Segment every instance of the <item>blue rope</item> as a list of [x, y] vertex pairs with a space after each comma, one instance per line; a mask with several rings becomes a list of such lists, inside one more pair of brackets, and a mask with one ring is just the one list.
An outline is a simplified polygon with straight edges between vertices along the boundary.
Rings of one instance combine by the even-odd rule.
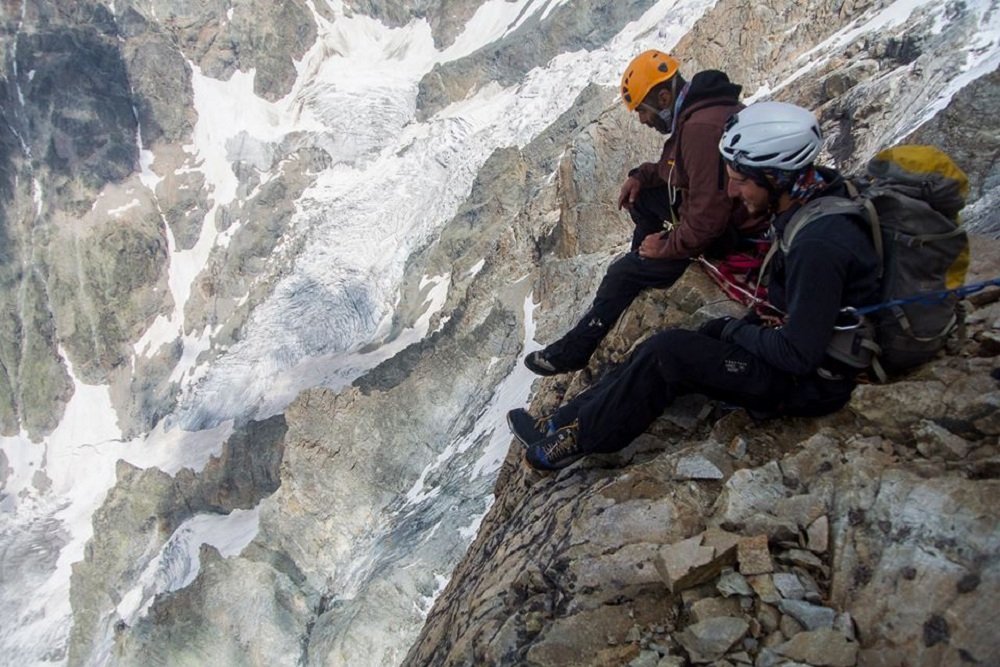
[[908, 297], [892, 300], [884, 303], [852, 309], [856, 314], [863, 315], [885, 309], [913, 303], [934, 304], [942, 303], [953, 295], [961, 298], [980, 291], [989, 286], [1000, 286], [1000, 277], [963, 286], [955, 289], [924, 293]]

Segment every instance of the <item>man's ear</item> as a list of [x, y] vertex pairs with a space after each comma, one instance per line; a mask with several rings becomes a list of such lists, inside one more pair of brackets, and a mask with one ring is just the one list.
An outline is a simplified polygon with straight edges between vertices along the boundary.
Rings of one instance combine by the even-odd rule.
[[674, 103], [674, 97], [669, 86], [665, 86], [657, 92], [657, 106], [661, 109], [667, 109]]

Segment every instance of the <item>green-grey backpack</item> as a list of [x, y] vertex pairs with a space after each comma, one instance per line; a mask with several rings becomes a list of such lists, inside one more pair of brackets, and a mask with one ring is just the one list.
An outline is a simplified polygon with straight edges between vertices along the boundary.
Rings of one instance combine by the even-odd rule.
[[[870, 223], [872, 238], [880, 259], [881, 303], [890, 305], [870, 313], [876, 346], [863, 342], [865, 327], [859, 327], [852, 342], [839, 332], [829, 353], [857, 367], [873, 366], [881, 377], [883, 368], [891, 372], [899, 372], [931, 360], [944, 345], [958, 322], [957, 297], [895, 304], [891, 302], [933, 292], [942, 292], [960, 287], [964, 282], [969, 262], [968, 236], [960, 226], [958, 213], [964, 207], [968, 186], [967, 176], [945, 153], [934, 147], [922, 145], [900, 145], [880, 152], [868, 163], [865, 175], [846, 181], [852, 198], [822, 197], [809, 202], [796, 213], [786, 227], [779, 244], [786, 254], [800, 231], [813, 221], [831, 214], [843, 214], [861, 217]], [[851, 359], [843, 359], [845, 349], [859, 352]]]

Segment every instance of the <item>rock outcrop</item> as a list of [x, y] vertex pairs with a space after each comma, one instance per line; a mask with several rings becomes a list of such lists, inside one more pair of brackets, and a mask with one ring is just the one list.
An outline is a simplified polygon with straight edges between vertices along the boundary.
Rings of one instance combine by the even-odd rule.
[[[142, 2], [118, 0], [114, 7], [127, 36], [133, 38], [149, 32], [155, 47], [147, 52], [144, 44], [131, 43], [128, 48], [149, 67], [169, 77], [168, 63], [177, 61], [181, 54], [212, 78], [227, 80], [236, 71], [255, 71], [255, 93], [272, 102], [288, 94], [296, 78], [295, 64], [317, 37], [315, 22], [306, 2], [299, 0], [282, 0], [278, 2], [251, 0], [234, 4], [220, 0], [197, 3], [181, 3], [165, 0]], [[157, 85], [146, 90], [155, 91], [152, 97], [141, 96], [145, 105], [168, 102], [169, 98], [159, 97], [167, 90]], [[161, 110], [174, 115], [181, 109], [174, 103]], [[161, 35], [174, 47], [161, 50]], [[145, 84], [160, 84], [162, 79], [150, 79]], [[155, 130], [146, 139], [156, 138]], [[156, 59], [157, 55], [167, 56], [165, 60]]]
[[962, 212], [962, 222], [968, 229], [986, 234], [995, 238], [1000, 237], [1000, 217], [997, 213], [1000, 200], [1000, 129], [990, 122], [980, 122], [990, 117], [991, 110], [1000, 103], [1000, 70], [982, 76], [979, 85], [970, 86], [960, 91], [948, 107], [916, 131], [909, 139], [915, 143], [928, 143], [939, 146], [953, 156], [970, 177], [970, 204]]
[[[993, 290], [969, 316], [971, 336], [961, 350], [891, 383], [859, 386], [847, 408], [825, 418], [755, 421], [746, 414], [694, 397], [672, 406], [649, 432], [619, 454], [590, 457], [556, 474], [540, 474], [523, 464], [523, 447], [514, 441], [497, 482], [495, 502], [404, 664], [649, 665], [938, 665], [988, 661], [1000, 648], [981, 620], [1000, 591], [997, 524], [998, 399], [997, 350], [990, 344], [1000, 313], [1000, 291]], [[613, 332], [590, 367], [572, 379], [541, 379], [530, 412], [538, 415], [589, 381], [607, 362], [665, 324], [696, 325], [718, 294], [708, 277], [693, 269], [671, 290], [644, 294]], [[1000, 261], [1000, 243], [981, 238], [974, 240], [980, 278]]]
[[179, 525], [196, 514], [206, 512], [227, 514], [236, 509], [251, 509], [279, 486], [286, 428], [285, 417], [278, 416], [263, 422], [250, 423], [230, 436], [219, 456], [213, 457], [200, 473], [185, 468], [173, 477], [157, 469], [141, 470], [120, 461], [117, 473], [118, 483], [94, 518], [94, 539], [90, 542], [85, 560], [74, 565], [71, 600], [76, 611], [68, 655], [69, 664], [85, 664], [101, 655], [106, 636], [124, 631], [126, 625], [117, 617], [109, 619], [105, 610], [118, 606], [129, 591], [138, 583], [144, 566], [158, 551]]
[[487, 83], [494, 81], [506, 87], [519, 81], [534, 67], [541, 66], [559, 54], [598, 47], [617, 33], [631, 20], [640, 15], [654, 3], [650, 0], [585, 0], [576, 3], [555, 5], [542, 21], [535, 15], [517, 24], [495, 44], [486, 46], [468, 57], [435, 66], [421, 81], [417, 102], [419, 118], [427, 118], [453, 102], [463, 99]]
[[[163, 473], [119, 464], [118, 482], [93, 520], [94, 536], [72, 577], [73, 628], [68, 649], [50, 656], [73, 664], [207, 661], [220, 664], [687, 664], [928, 664], [988, 660], [998, 649], [980, 622], [997, 587], [996, 552], [997, 389], [991, 374], [1000, 347], [996, 305], [984, 299], [969, 316], [971, 337], [962, 351], [891, 385], [862, 387], [846, 410], [824, 419], [758, 423], [695, 396], [681, 401], [628, 450], [545, 478], [527, 472], [502, 429], [502, 412], [528, 395], [519, 359], [528, 336], [548, 342], [580, 314], [631, 225], [612, 200], [628, 167], [658, 155], [660, 140], [621, 109], [614, 89], [593, 84], [537, 138], [497, 149], [484, 163], [455, 217], [429, 233], [408, 263], [388, 344], [422, 318], [438, 285], [448, 289], [425, 337], [340, 390], [313, 387], [270, 422], [239, 425], [223, 454], [200, 472]], [[75, 380], [108, 384], [123, 435], [142, 433], [174, 409], [189, 356], [206, 363], [243, 339], [248, 321], [303, 250], [306, 238], [291, 227], [303, 195], [330, 166], [374, 159], [382, 145], [302, 132], [271, 141], [243, 134], [219, 149], [235, 181], [228, 199], [197, 152], [195, 97], [219, 79], [253, 76], [253, 89], [262, 100], [289, 99], [302, 58], [317, 45], [313, 67], [336, 55], [339, 42], [317, 43], [318, 26], [341, 15], [319, 0], [216, 2], [60, 0], [12, 4], [3, 17], [0, 153], [0, 432], [41, 438], [56, 425]], [[685, 2], [684, 8], [708, 13], [676, 50], [688, 71], [718, 66], [746, 87], [817, 108], [831, 142], [825, 160], [854, 170], [882, 144], [905, 137], [942, 143], [972, 176], [970, 219], [985, 234], [997, 235], [997, 128], [983, 121], [997, 96], [996, 71], [969, 83], [912, 136], [912, 109], [928, 109], [977, 55], [971, 45], [987, 12], [975, 3], [923, 3], [908, 17], [852, 39], [849, 28], [876, 18], [887, 2]], [[426, 118], [492, 83], [513, 84], [560, 53], [597, 49], [654, 2], [554, 3], [482, 50], [435, 67], [420, 84], [417, 116]], [[632, 306], [587, 371], [536, 385], [533, 409], [542, 410], [586, 386], [651, 331], [734, 311], [694, 270], [668, 294], [651, 293]], [[260, 531], [238, 557], [203, 547], [199, 575], [178, 591], [157, 591], [144, 615], [121, 612], [178, 526], [198, 513], [222, 514], [254, 506]], [[482, 3], [477, 0], [409, 3], [358, 0], [343, 7], [399, 27], [426, 18], [437, 45], [449, 45]], [[206, 239], [216, 250], [192, 284], [173, 341], [151, 350], [143, 337], [175, 307], [169, 269]], [[186, 404], [186, 427], [219, 423], [211, 408]], [[983, 240], [977, 247], [980, 277], [997, 265], [996, 251]], [[66, 541], [57, 524], [38, 523], [54, 550]], [[32, 554], [27, 536], [9, 551], [19, 562]], [[676, 16], [647, 28], [668, 40]], [[0, 491], [12, 463], [0, 451]], [[55, 567], [53, 550], [31, 566]], [[321, 313], [319, 326], [340, 329]]]
[[378, 20], [387, 25], [395, 27], [403, 26], [416, 19], [425, 19], [431, 27], [435, 46], [441, 48], [450, 46], [461, 33], [469, 20], [483, 4], [486, 0], [419, 0], [415, 1], [399, 0], [348, 0], [343, 4], [353, 12]]

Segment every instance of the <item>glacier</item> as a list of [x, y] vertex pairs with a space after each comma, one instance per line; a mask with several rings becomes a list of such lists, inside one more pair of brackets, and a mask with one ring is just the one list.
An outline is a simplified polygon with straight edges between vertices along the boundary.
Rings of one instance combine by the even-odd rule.
[[[426, 21], [392, 29], [333, 3], [335, 20], [327, 20], [309, 3], [319, 30], [318, 40], [297, 65], [298, 79], [288, 97], [273, 103], [253, 95], [254, 72], [239, 73], [222, 83], [195, 70], [196, 139], [187, 149], [191, 167], [204, 173], [214, 203], [193, 249], [179, 251], [171, 240], [169, 285], [176, 309], [156, 322], [135, 345], [135, 356], [149, 356], [181, 337], [185, 353], [173, 376], [183, 384], [178, 409], [147, 435], [126, 441], [118, 428], [106, 387], [88, 386], [73, 376], [75, 391], [59, 427], [38, 446], [23, 435], [0, 439], [11, 473], [0, 508], [0, 544], [4, 544], [0, 651], [16, 664], [59, 663], [70, 625], [69, 574], [92, 534], [90, 518], [114, 483], [117, 460], [174, 473], [184, 467], [199, 471], [231, 434], [236, 420], [277, 415], [304, 389], [320, 386], [338, 389], [431, 331], [431, 318], [444, 307], [450, 276], [426, 276], [423, 315], [400, 335], [389, 336], [406, 260], [458, 211], [485, 160], [499, 147], [527, 145], [591, 83], [615, 87], [622, 63], [644, 48], [670, 49], [715, 2], [708, 0], [660, 1], [599, 50], [562, 54], [511, 87], [489, 84], [423, 122], [416, 120], [417, 83], [436, 64], [461, 58], [505, 36], [531, 16], [545, 17], [559, 2], [491, 0], [480, 7], [451, 47], [436, 50]], [[336, 158], [296, 203], [297, 212], [284, 244], [305, 249], [295, 257], [276, 252], [272, 295], [254, 311], [241, 339], [209, 365], [199, 364], [199, 356], [211, 347], [212, 329], [185, 333], [184, 309], [193, 283], [216, 247], [224, 246], [234, 229], [217, 232], [215, 215], [240, 196], [231, 163], [239, 159], [270, 170], [269, 145], [305, 133]], [[402, 518], [437, 499], [441, 491], [429, 483], [455, 455], [472, 452], [471, 479], [487, 490], [509, 443], [503, 420], [505, 410], [526, 400], [533, 377], [520, 367], [493, 392], [491, 408], [428, 465], [396, 509]], [[223, 518], [205, 515], [190, 520], [175, 533], [156, 561], [145, 564], [144, 586], [122, 601], [120, 613], [131, 618], [143, 611], [156, 593], [186, 585], [196, 574], [199, 544], [225, 544], [224, 555], [236, 554], [253, 537], [255, 516], [252, 511]], [[983, 0], [968, 3], [984, 17], [977, 42], [968, 45], [966, 68], [931, 99], [920, 99], [910, 130], [931, 116], [967, 83], [1000, 64], [1000, 15]], [[897, 0], [875, 19], [820, 43], [792, 77], [767, 85], [758, 95], [772, 94], [805, 75], [841, 43], [926, 9], [927, 1]], [[373, 551], [370, 562], [358, 564], [346, 579], [355, 582], [380, 574], [379, 553]], [[152, 192], [159, 177], [150, 153], [140, 146], [144, 183]], [[43, 498], [33, 490], [39, 473], [48, 478], [52, 491]], [[465, 517], [465, 538], [470, 541], [483, 514]], [[539, 347], [529, 323], [524, 338], [525, 351]], [[413, 602], [426, 613], [434, 594]], [[525, 322], [532, 322], [530, 298], [524, 305]]]

